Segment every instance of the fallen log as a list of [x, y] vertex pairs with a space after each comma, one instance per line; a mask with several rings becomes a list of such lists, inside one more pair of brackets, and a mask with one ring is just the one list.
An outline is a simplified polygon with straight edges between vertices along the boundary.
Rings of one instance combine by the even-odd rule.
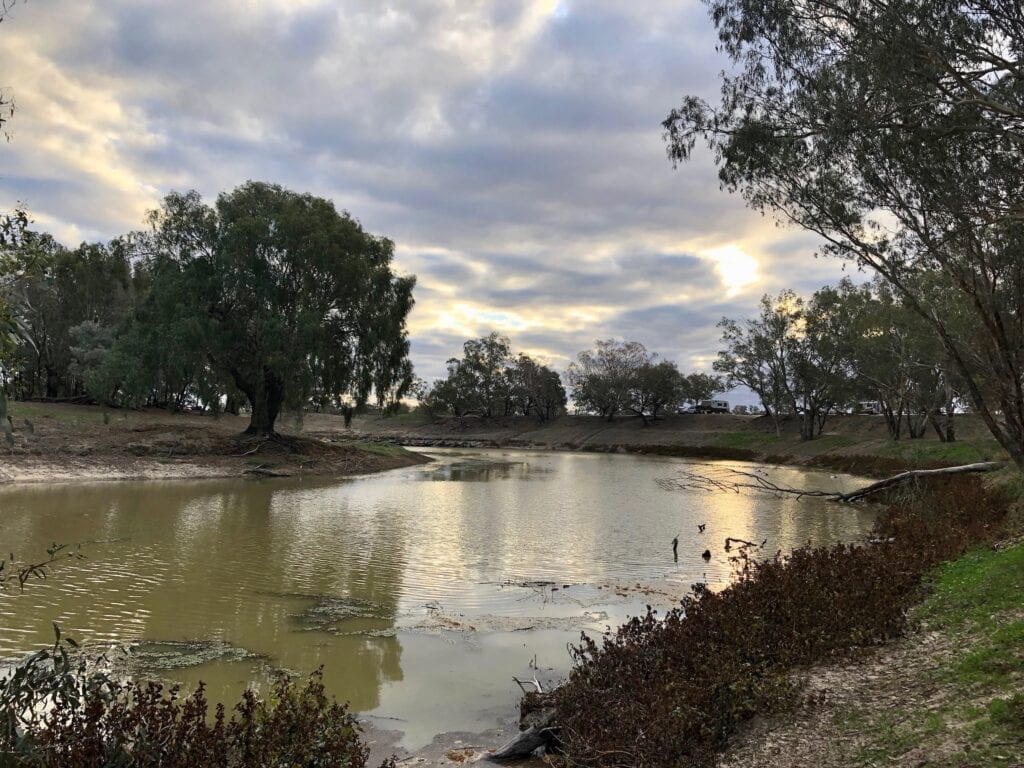
[[525, 694], [521, 702], [520, 733], [494, 752], [487, 755], [487, 760], [496, 761], [518, 760], [528, 758], [542, 747], [547, 751], [557, 751], [558, 737], [558, 728], [555, 722], [555, 709], [550, 692], [536, 692], [530, 691]]
[[839, 496], [839, 500], [850, 502], [859, 500], [884, 490], [918, 479], [925, 479], [936, 476], [957, 474], [991, 472], [1005, 467], [1008, 463], [1000, 461], [989, 461], [936, 469], [910, 470]]
[[730, 468], [714, 467], [705, 473], [689, 472], [674, 478], [658, 479], [658, 484], [667, 490], [695, 489], [725, 491], [739, 493], [743, 488], [778, 495], [794, 495], [798, 497], [822, 498], [843, 502], [854, 502], [916, 480], [956, 474], [990, 472], [1003, 468], [1008, 464], [1002, 461], [988, 461], [935, 469], [910, 470], [848, 492], [799, 489], [780, 485], [770, 480], [764, 471], [747, 471]]
[[533, 726], [519, 734], [498, 750], [488, 755], [487, 759], [494, 761], [519, 760], [530, 757], [541, 747], [547, 748], [554, 740], [555, 732], [553, 728]]

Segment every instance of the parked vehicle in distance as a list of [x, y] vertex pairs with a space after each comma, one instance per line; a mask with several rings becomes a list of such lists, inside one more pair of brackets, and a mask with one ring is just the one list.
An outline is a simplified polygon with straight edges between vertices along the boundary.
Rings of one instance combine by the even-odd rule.
[[729, 413], [730, 409], [728, 401], [722, 400], [703, 400], [696, 406], [696, 412], [701, 413]]
[[875, 415], [882, 415], [882, 410], [880, 402], [876, 401], [859, 401], [856, 406], [856, 413], [860, 414]]

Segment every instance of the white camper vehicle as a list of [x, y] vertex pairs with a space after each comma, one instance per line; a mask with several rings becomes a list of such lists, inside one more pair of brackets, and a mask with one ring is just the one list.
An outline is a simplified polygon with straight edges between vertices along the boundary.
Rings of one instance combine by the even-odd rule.
[[722, 400], [704, 400], [699, 403], [696, 409], [698, 413], [729, 413], [730, 409], [728, 401]]

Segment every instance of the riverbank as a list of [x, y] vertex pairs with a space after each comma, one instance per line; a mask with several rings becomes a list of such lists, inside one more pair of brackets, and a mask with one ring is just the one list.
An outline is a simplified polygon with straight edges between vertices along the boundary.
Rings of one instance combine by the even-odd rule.
[[0, 482], [39, 482], [227, 478], [231, 477], [346, 476], [376, 472], [424, 462], [426, 458], [398, 446], [348, 441], [340, 444], [304, 434], [282, 419], [280, 441], [257, 441], [241, 437], [249, 419], [230, 415], [215, 419], [208, 416], [150, 411], [109, 410], [94, 406], [11, 402], [14, 446], [0, 445]]
[[811, 441], [800, 441], [796, 420], [785, 422], [780, 436], [768, 418], [722, 414], [670, 415], [646, 428], [640, 419], [622, 415], [611, 422], [592, 416], [565, 416], [542, 424], [533, 418], [495, 419], [432, 417], [416, 412], [389, 417], [357, 416], [348, 429], [339, 415], [308, 413], [299, 425], [291, 416], [282, 416], [277, 427], [287, 441], [258, 446], [239, 438], [249, 421], [246, 416], [173, 414], [160, 410], [112, 410], [94, 406], [13, 402], [9, 405], [14, 425], [15, 447], [0, 447], [0, 482], [47, 482], [71, 480], [207, 478], [286, 475], [342, 476], [369, 473], [422, 462], [423, 458], [398, 446], [495, 448], [636, 453], [710, 459], [728, 459], [820, 468], [873, 477], [887, 476], [906, 469], [927, 468], [1006, 458], [979, 420], [969, 414], [958, 417], [958, 441], [943, 444], [932, 433], [918, 439], [890, 440], [881, 416], [838, 416], [830, 418], [822, 435]]
[[1024, 622], [1019, 597], [1024, 586], [1024, 564], [1019, 483], [1014, 494], [1005, 480], [996, 491], [976, 478], [960, 478], [930, 489], [924, 498], [893, 504], [878, 521], [873, 545], [800, 550], [784, 560], [764, 562], [742, 570], [732, 585], [716, 595], [696, 593], [681, 612], [634, 622], [600, 644], [585, 644], [573, 675], [550, 699], [572, 763], [673, 765], [762, 766], [960, 766], [1019, 765], [1024, 751]]
[[1024, 618], [1019, 597], [1024, 591], [1024, 542], [1008, 539], [937, 568], [931, 580], [929, 597], [911, 610], [912, 631], [908, 635], [873, 652], [837, 664], [815, 668], [805, 674], [801, 704], [790, 714], [755, 721], [735, 737], [718, 768], [738, 768], [755, 765], [770, 768], [796, 768], [814, 764], [823, 768], [841, 768], [878, 765], [939, 766], [1024, 766]]
[[525, 417], [491, 419], [442, 417], [432, 418], [416, 412], [390, 417], [357, 416], [349, 430], [339, 429], [336, 418], [327, 416], [307, 417], [306, 431], [336, 440], [382, 441], [414, 446], [489, 448], [513, 448], [641, 453], [711, 459], [717, 458], [823, 468], [873, 477], [887, 476], [906, 469], [921, 469], [1007, 458], [980, 420], [971, 414], [957, 417], [958, 441], [944, 444], [932, 432], [918, 439], [890, 440], [883, 417], [863, 415], [830, 417], [821, 436], [809, 441], [800, 440], [797, 419], [786, 420], [779, 436], [770, 418], [727, 414], [672, 414], [647, 427], [640, 419], [622, 415], [611, 422], [592, 416], [566, 416], [544, 423]]

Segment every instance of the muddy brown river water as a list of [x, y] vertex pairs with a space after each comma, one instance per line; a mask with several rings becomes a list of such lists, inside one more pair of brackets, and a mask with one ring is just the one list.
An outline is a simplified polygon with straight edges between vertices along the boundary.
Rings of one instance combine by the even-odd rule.
[[[277, 669], [304, 674], [324, 664], [327, 688], [381, 728], [401, 731], [400, 745], [413, 750], [445, 731], [481, 731], [510, 716], [520, 695], [512, 676], [555, 679], [571, 666], [566, 646], [583, 632], [604, 633], [651, 602], [664, 605], [699, 580], [718, 586], [729, 580], [730, 564], [721, 544], [727, 536], [768, 543], [768, 550], [861, 538], [874, 520], [871, 508], [746, 494], [662, 490], [655, 482], [694, 464], [686, 460], [609, 454], [429, 449], [433, 463], [345, 481], [184, 481], [0, 486], [0, 549], [37, 558], [52, 542], [81, 543], [86, 559], [66, 562], [21, 594], [0, 595], [0, 658], [13, 659], [52, 640], [51, 621], [89, 647], [128, 646], [134, 671], [193, 686], [205, 680], [212, 700], [235, 701], [245, 686], [265, 687]], [[776, 482], [810, 488], [852, 488], [858, 479], [798, 469], [764, 468]], [[679, 534], [679, 562], [672, 561], [671, 539]], [[652, 595], [634, 590], [637, 584], [655, 586]], [[714, 554], [707, 564], [700, 556], [706, 547]]]

